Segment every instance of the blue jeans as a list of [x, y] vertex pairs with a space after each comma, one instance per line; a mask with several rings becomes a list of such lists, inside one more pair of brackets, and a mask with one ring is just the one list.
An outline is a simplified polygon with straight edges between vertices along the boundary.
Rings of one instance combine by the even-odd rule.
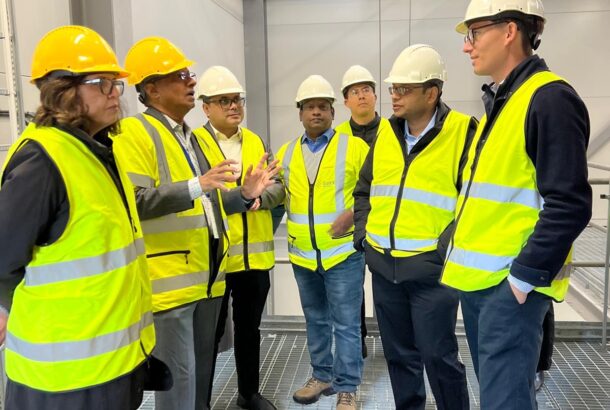
[[533, 410], [537, 409], [534, 381], [542, 340], [542, 323], [552, 301], [549, 297], [535, 291], [530, 292], [525, 303], [520, 305], [513, 294], [508, 281], [505, 280], [496, 286], [482, 290], [470, 292], [459, 292], [465, 328], [474, 368], [480, 387], [480, 409], [491, 410]]
[[[336, 392], [355, 392], [361, 381], [363, 365], [360, 328], [361, 324], [360, 312], [363, 295], [362, 287], [364, 278], [364, 259], [362, 254], [358, 252], [349, 256], [346, 260], [326, 271], [320, 268], [314, 271], [292, 264], [306, 321], [307, 341], [314, 378], [324, 382], [331, 382]], [[333, 334], [335, 343], [335, 352], [334, 357], [331, 349]]]

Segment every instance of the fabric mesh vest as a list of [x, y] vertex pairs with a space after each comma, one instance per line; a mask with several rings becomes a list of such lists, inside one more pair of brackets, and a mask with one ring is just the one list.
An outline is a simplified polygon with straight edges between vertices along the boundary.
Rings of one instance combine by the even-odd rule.
[[[210, 278], [210, 237], [201, 199], [197, 198], [193, 202], [193, 208], [142, 221], [142, 225], [152, 285], [154, 312], [163, 311], [205, 298], [223, 296], [225, 291], [224, 270], [227, 261], [224, 257], [218, 275], [210, 290], [208, 286]], [[194, 176], [181, 145], [167, 128], [158, 120], [147, 114], [140, 114], [121, 121], [121, 135], [117, 137], [115, 151], [126, 169], [129, 177], [134, 185], [151, 188], [166, 184], [192, 179]], [[228, 245], [221, 232], [220, 242], [225, 252]], [[226, 217], [221, 205], [222, 217], [226, 224]]]
[[[346, 134], [352, 136], [354, 135], [349, 120], [347, 120], [334, 128], [337, 134]], [[378, 136], [383, 133], [389, 132], [391, 134], [393, 133], [391, 125], [387, 119], [382, 117], [379, 124], [376, 135]]]
[[[228, 216], [230, 242], [226, 272], [230, 273], [248, 270], [270, 270], [275, 264], [272, 217], [270, 210], [257, 210], [259, 211], [234, 214]], [[265, 152], [265, 146], [260, 137], [242, 126], [242, 174], [238, 184], [243, 184], [245, 172], [251, 164], [255, 168]], [[202, 127], [194, 130], [194, 134], [203, 141], [201, 146], [206, 148], [206, 154], [209, 154], [211, 165], [214, 166], [226, 159], [214, 136], [211, 135], [207, 129]], [[225, 184], [230, 188], [236, 187], [238, 183]]]
[[459, 166], [471, 117], [455, 111], [450, 111], [445, 118], [442, 129], [426, 148], [418, 154], [410, 164], [405, 174], [405, 160], [402, 147], [392, 129], [378, 135], [373, 154], [373, 178], [370, 190], [370, 212], [368, 216], [366, 228], [366, 240], [372, 248], [382, 253], [388, 249], [392, 257], [407, 257], [436, 249], [439, 236], [454, 218], [454, 211], [458, 193], [456, 188]]
[[42, 146], [56, 166], [65, 184], [70, 213], [64, 232], [53, 244], [34, 247], [31, 262], [26, 266], [24, 280], [17, 286], [9, 319], [6, 343], [6, 372], [12, 381], [46, 392], [61, 392], [90, 387], [110, 381], [130, 372], [141, 363], [154, 347], [155, 339], [151, 308], [151, 292], [140, 227], [131, 186], [119, 166], [119, 171], [132, 218], [131, 222], [120, 194], [112, 178], [97, 157], [77, 138], [56, 128], [40, 127], [30, 124], [9, 152], [7, 161], [30, 139]]
[[310, 270], [321, 268], [327, 270], [342, 262], [355, 252], [353, 245], [353, 227], [345, 234], [338, 237], [332, 237], [329, 232], [331, 226], [335, 219], [345, 211], [353, 207], [354, 200], [352, 196], [361, 166], [368, 151], [368, 145], [359, 138], [335, 133], [329, 142], [322, 157], [315, 180], [311, 185], [309, 181], [302, 151], [303, 145], [300, 137], [281, 147], [277, 155], [282, 167], [283, 178], [286, 189], [287, 226], [289, 258], [292, 263]]
[[[532, 233], [543, 205], [543, 200], [537, 189], [535, 168], [525, 149], [525, 127], [527, 114], [532, 98], [539, 88], [552, 82], [564, 80], [550, 72], [540, 72], [533, 75], [518, 88], [506, 102], [488, 134], [487, 139], [480, 153], [474, 174], [472, 169], [477, 147], [487, 120], [485, 115], [480, 122], [472, 144], [464, 173], [463, 184], [456, 208], [458, 217], [454, 237], [446, 262], [442, 278], [443, 283], [464, 291], [475, 291], [495, 286], [508, 276], [512, 262], [518, 255]], [[562, 269], [548, 287], [539, 287], [534, 289], [559, 301], [563, 300], [568, 288], [571, 269], [571, 251]]]

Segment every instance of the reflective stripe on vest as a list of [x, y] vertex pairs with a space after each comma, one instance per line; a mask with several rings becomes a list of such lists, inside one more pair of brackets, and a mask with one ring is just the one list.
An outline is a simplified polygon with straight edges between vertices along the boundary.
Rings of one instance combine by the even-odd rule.
[[[539, 72], [527, 79], [507, 100], [487, 135], [482, 149], [476, 150], [486, 126], [487, 118], [483, 117], [479, 125], [469, 153], [468, 161], [464, 169], [464, 183], [456, 206], [458, 217], [452, 244], [449, 250], [442, 278], [442, 283], [466, 291], [474, 291], [495, 286], [508, 276], [512, 264], [526, 244], [536, 225], [544, 202], [536, 187], [536, 170], [525, 148], [525, 123], [532, 98], [540, 87], [562, 79], [551, 72]], [[571, 251], [565, 261], [565, 266], [555, 277], [550, 286], [534, 288], [539, 292], [552, 297], [558, 301], [562, 301], [567, 291], [571, 267]], [[477, 164], [472, 175], [474, 160]]]
[[[484, 199], [491, 201], [498, 202], [519, 204], [525, 206], [538, 210], [542, 209], [544, 203], [543, 199], [537, 191], [533, 189], [523, 188], [515, 188], [489, 183], [476, 183], [472, 182], [468, 197]], [[461, 190], [465, 194], [466, 187], [465, 185]]]
[[91, 358], [96, 356], [114, 351], [138, 341], [142, 330], [147, 327], [153, 324], [153, 317], [152, 312], [147, 312], [142, 316], [140, 321], [135, 323], [127, 328], [111, 333], [84, 340], [63, 342], [45, 343], [31, 343], [16, 336], [9, 333], [6, 338], [7, 348], [30, 360], [44, 362], [70, 361]]
[[[418, 202], [437, 208], [438, 208], [453, 212], [455, 210], [456, 198], [413, 188], [404, 188], [402, 194], [402, 199]], [[373, 197], [389, 197], [394, 198], [398, 197], [400, 187], [396, 186], [388, 186], [376, 185], [371, 187], [370, 196]]]
[[112, 270], [124, 267], [133, 262], [136, 258], [144, 253], [144, 241], [140, 238], [133, 243], [123, 248], [108, 252], [108, 253], [81, 259], [37, 266], [27, 266], [25, 270], [25, 284], [28, 286], [36, 286], [83, 278], [96, 275], [103, 274]]

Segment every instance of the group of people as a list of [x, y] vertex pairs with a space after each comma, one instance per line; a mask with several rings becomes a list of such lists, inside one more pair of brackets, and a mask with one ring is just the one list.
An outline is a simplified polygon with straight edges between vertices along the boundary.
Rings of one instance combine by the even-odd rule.
[[[32, 82], [39, 88], [41, 104], [34, 119], [9, 152], [0, 178], [0, 339], [6, 340], [7, 409], [138, 409], [145, 389], [155, 390], [155, 409], [209, 409], [216, 356], [227, 318], [232, 311], [238, 388], [237, 406], [248, 409], [276, 409], [259, 391], [260, 321], [269, 288], [269, 272], [274, 264], [273, 234], [284, 206], [286, 213], [288, 250], [304, 311], [312, 373], [292, 399], [305, 405], [335, 393], [337, 410], [354, 410], [364, 364], [363, 289], [365, 263], [372, 273], [374, 303], [397, 410], [426, 408], [424, 368], [438, 409], [470, 408], [464, 365], [460, 362], [455, 331], [457, 308], [461, 304], [468, 343], [479, 385], [481, 409], [536, 409], [535, 376], [541, 347], [543, 322], [553, 300], [562, 301], [569, 285], [572, 244], [591, 216], [591, 193], [585, 164], [590, 125], [585, 105], [571, 86], [532, 52], [538, 47], [545, 22], [541, 1], [516, 0], [512, 3], [472, 0], [457, 31], [465, 36], [463, 50], [470, 58], [475, 74], [492, 78], [483, 88], [484, 116], [479, 120], [450, 108], [440, 97], [448, 75], [441, 55], [429, 45], [414, 44], [399, 53], [387, 78], [394, 116], [386, 120], [376, 113], [377, 83], [367, 68], [352, 65], [345, 74], [340, 88], [352, 118], [333, 128], [335, 95], [332, 85], [320, 75], [311, 75], [300, 84], [295, 100], [304, 133], [280, 147], [275, 160], [262, 138], [242, 125], [246, 91], [226, 67], [212, 66], [197, 81], [189, 68], [193, 63], [174, 44], [161, 37], [148, 37], [131, 46], [122, 69], [111, 47], [92, 29], [68, 25], [49, 32], [38, 44], [32, 61]], [[145, 112], [121, 120], [123, 77], [136, 88]], [[199, 99], [208, 123], [193, 130], [183, 120]]]

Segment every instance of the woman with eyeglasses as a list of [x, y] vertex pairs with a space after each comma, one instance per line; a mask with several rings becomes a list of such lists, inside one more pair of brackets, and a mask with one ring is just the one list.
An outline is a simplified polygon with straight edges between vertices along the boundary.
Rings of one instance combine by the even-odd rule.
[[5, 407], [9, 409], [138, 409], [151, 362], [147, 359], [155, 344], [151, 307], [151, 290], [134, 196], [128, 180], [114, 159], [108, 131], [116, 131], [121, 112], [119, 98], [123, 90], [122, 78], [129, 74], [118, 65], [116, 56], [105, 40], [93, 30], [78, 26], [63, 26], [49, 32], [37, 43], [32, 62], [32, 82], [40, 89], [40, 104], [33, 121], [11, 148], [1, 176], [0, 197], [0, 306], [0, 338], [5, 344], [7, 380]]

